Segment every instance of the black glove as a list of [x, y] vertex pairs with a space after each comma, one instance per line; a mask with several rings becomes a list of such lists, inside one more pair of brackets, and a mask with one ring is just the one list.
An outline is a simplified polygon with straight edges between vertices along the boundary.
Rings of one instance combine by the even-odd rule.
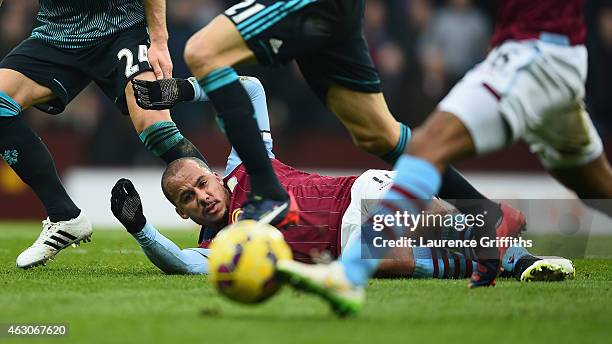
[[136, 101], [141, 108], [152, 110], [159, 110], [168, 109], [181, 102], [186, 101], [193, 101], [195, 96], [195, 92], [192, 85], [188, 80], [175, 78], [152, 81], [133, 79], [132, 84]]
[[143, 213], [143, 209], [140, 197], [134, 186], [130, 180], [123, 178], [117, 181], [111, 192], [111, 210], [114, 215], [124, 226], [129, 233], [136, 233], [142, 230], [146, 223], [146, 219]]

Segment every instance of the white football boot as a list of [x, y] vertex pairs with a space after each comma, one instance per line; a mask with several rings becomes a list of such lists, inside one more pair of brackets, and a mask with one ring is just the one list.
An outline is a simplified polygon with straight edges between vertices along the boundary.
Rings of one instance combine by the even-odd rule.
[[561, 271], [562, 271], [566, 279], [574, 279], [576, 273], [575, 268], [573, 262], [569, 259], [561, 257], [555, 256], [539, 256], [537, 257], [557, 265], [561, 267]]
[[90, 222], [82, 209], [80, 215], [73, 219], [67, 221], [51, 222], [48, 217], [43, 223], [43, 229], [37, 240], [17, 257], [16, 263], [17, 267], [25, 269], [33, 267], [42, 264], [51, 259], [61, 250], [73, 244], [77, 245], [82, 241], [86, 242], [91, 241], [92, 227]]
[[337, 262], [329, 264], [319, 264], [313, 265], [300, 263], [292, 260], [282, 260], [277, 263], [277, 272], [281, 277], [285, 281], [297, 289], [315, 294], [326, 300], [331, 306], [334, 312], [340, 316], [349, 316], [357, 314], [361, 310], [365, 297], [364, 287], [353, 285], [348, 279], [341, 265]]
[[542, 259], [535, 262], [521, 273], [520, 280], [523, 281], [562, 281], [566, 279], [573, 279], [575, 276], [575, 269], [572, 262], [567, 259], [559, 257], [537, 257]]

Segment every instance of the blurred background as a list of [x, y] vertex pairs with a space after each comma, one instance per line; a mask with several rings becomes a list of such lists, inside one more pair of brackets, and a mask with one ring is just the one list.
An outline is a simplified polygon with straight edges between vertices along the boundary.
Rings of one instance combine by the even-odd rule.
[[[365, 29], [371, 54], [380, 73], [384, 92], [390, 109], [397, 119], [411, 126], [420, 124], [449, 89], [463, 74], [486, 55], [494, 23], [496, 1], [446, 0], [366, 0]], [[31, 109], [23, 112], [29, 123], [48, 145], [71, 194], [82, 203], [96, 193], [91, 191], [97, 182], [82, 172], [100, 171], [111, 181], [126, 174], [147, 171], [156, 188], [163, 163], [146, 150], [138, 138], [128, 118], [120, 114], [94, 84], [79, 95], [61, 115], [53, 116]], [[368, 168], [387, 168], [384, 164], [354, 147], [347, 132], [335, 117], [322, 106], [306, 85], [295, 65], [291, 64], [281, 68], [244, 67], [239, 69], [240, 73], [259, 77], [266, 88], [277, 157], [291, 165], [310, 170], [325, 171], [334, 170], [338, 173], [357, 173]], [[612, 62], [612, 1], [588, 0], [586, 10], [588, 30], [589, 72], [587, 87], [587, 102], [592, 117], [608, 148], [612, 139]], [[535, 157], [529, 154], [526, 146], [518, 144], [509, 150], [458, 165], [460, 169], [481, 177], [480, 185], [490, 184], [489, 195], [495, 197], [495, 187], [508, 176], [515, 178], [514, 185], [525, 186], [528, 181], [541, 186], [540, 179], [550, 183]], [[168, 0], [169, 47], [174, 62], [174, 77], [189, 77], [189, 72], [181, 58], [185, 41], [218, 14], [237, 1], [211, 0]], [[215, 167], [222, 168], [229, 150], [228, 144], [216, 127], [212, 108], [206, 104], [181, 104], [172, 111], [173, 118], [185, 136], [195, 143]], [[42, 218], [44, 212], [37, 199], [4, 162], [0, 162], [0, 218]], [[0, 10], [0, 56], [4, 56], [28, 35], [36, 21], [37, 0], [6, 0]], [[104, 203], [111, 186], [98, 184]], [[550, 195], [561, 195], [564, 190], [556, 186]], [[536, 195], [546, 194], [547, 189], [538, 189]], [[484, 171], [505, 171], [503, 175]]]

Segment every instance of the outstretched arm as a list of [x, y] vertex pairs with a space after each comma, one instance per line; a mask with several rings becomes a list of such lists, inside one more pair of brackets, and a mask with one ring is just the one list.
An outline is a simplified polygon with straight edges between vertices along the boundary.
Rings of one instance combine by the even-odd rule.
[[151, 224], [147, 223], [141, 231], [131, 234], [137, 241], [150, 261], [161, 270], [168, 274], [208, 274], [208, 256], [209, 250], [201, 248], [190, 248], [181, 250], [178, 246], [155, 229]]
[[[258, 79], [254, 77], [241, 76], [240, 80], [242, 84], [249, 96], [254, 109], [254, 114], [269, 158], [274, 158], [275, 156], [272, 151], [273, 147], [273, 141], [270, 129], [270, 124], [265, 91], [264, 87]], [[242, 162], [234, 148], [231, 149], [226, 165], [225, 176], [232, 172], [235, 168], [241, 164]], [[219, 121], [218, 124], [221, 129], [221, 124]], [[203, 98], [205, 94], [202, 90]]]
[[150, 261], [165, 273], [174, 274], [206, 274], [208, 271], [208, 250], [199, 248], [181, 250], [178, 246], [158, 232], [151, 224], [147, 223], [143, 213], [142, 203], [138, 194], [130, 180], [126, 179], [120, 179], [115, 185], [112, 190], [111, 203], [111, 209], [114, 215], [123, 225], [127, 230], [138, 242]]

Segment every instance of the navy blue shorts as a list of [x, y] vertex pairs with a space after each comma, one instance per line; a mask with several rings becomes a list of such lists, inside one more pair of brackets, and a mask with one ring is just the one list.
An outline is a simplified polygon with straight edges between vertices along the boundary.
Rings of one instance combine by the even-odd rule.
[[106, 38], [93, 47], [73, 49], [61, 49], [39, 39], [28, 38], [10, 52], [0, 63], [0, 67], [17, 71], [41, 85], [51, 89], [56, 97], [47, 103], [35, 105], [38, 109], [51, 114], [58, 114], [64, 111], [66, 105], [84, 89], [93, 80], [116, 105], [122, 113], [129, 114], [125, 98], [125, 88], [128, 82], [137, 75], [143, 72], [152, 70], [148, 62], [147, 54], [149, 37], [145, 26], [139, 25], [117, 33]]
[[331, 81], [353, 90], [368, 93], [380, 93], [380, 78], [370, 56], [367, 43], [364, 36], [362, 23], [365, 4], [363, 0], [291, 0], [285, 1], [263, 0], [244, 0], [223, 12], [236, 26], [241, 35], [260, 63], [267, 66], [276, 66], [296, 60], [306, 80], [317, 95], [324, 101]]

